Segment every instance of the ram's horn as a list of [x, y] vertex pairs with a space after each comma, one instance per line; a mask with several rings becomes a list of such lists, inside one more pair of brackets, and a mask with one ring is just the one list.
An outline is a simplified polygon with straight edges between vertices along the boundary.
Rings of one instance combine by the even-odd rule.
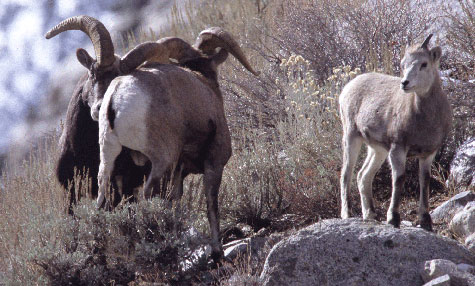
[[93, 44], [95, 52], [98, 67], [107, 67], [113, 64], [115, 60], [113, 44], [110, 35], [108, 31], [102, 23], [96, 19], [85, 15], [68, 18], [61, 22], [46, 33], [45, 37], [49, 39], [65, 31], [72, 30], [80, 30], [87, 34]]
[[218, 47], [224, 48], [229, 52], [249, 71], [255, 75], [260, 75], [252, 67], [238, 44], [228, 32], [219, 27], [212, 27], [201, 32], [198, 37], [194, 45], [195, 48], [201, 50], [204, 54], [211, 55], [215, 53], [215, 49]]

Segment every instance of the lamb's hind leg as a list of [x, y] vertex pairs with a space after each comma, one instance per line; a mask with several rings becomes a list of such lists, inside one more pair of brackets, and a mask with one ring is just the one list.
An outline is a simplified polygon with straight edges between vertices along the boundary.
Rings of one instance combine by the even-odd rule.
[[431, 165], [436, 153], [434, 153], [425, 158], [419, 158], [419, 179], [420, 189], [419, 208], [418, 213], [420, 226], [424, 229], [428, 231], [432, 231], [432, 221], [429, 212], [429, 186], [431, 174]]
[[358, 183], [358, 188], [360, 193], [363, 217], [363, 219], [374, 219], [376, 216], [372, 189], [372, 185], [374, 177], [376, 173], [384, 162], [388, 154], [388, 153], [384, 148], [376, 147], [372, 147], [368, 145], [368, 153], [364, 164], [360, 171], [359, 171], [357, 179]]
[[400, 227], [400, 213], [399, 215], [400, 198], [403, 190], [405, 178], [405, 166], [406, 162], [407, 152], [402, 146], [396, 145], [392, 145], [389, 154], [389, 161], [391, 166], [392, 172], [392, 194], [390, 206], [387, 213], [387, 222], [395, 227]]
[[346, 132], [344, 132], [342, 142], [343, 151], [342, 166], [340, 182], [341, 188], [341, 218], [345, 219], [346, 218], [350, 217], [350, 209], [349, 194], [351, 187], [351, 180], [353, 171], [362, 143], [362, 139], [357, 135]]

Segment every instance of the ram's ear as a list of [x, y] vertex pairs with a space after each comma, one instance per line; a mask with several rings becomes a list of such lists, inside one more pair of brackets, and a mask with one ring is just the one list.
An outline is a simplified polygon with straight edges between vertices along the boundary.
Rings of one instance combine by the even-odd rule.
[[89, 55], [87, 51], [81, 48], [79, 48], [78, 50], [77, 48], [76, 55], [78, 60], [86, 69], [90, 70], [95, 62], [93, 58]]
[[219, 52], [212, 56], [212, 59], [217, 66], [218, 66], [224, 62], [227, 58], [229, 54], [227, 50], [223, 48], [222, 47], [219, 51]]
[[433, 47], [430, 51], [431, 60], [434, 62], [440, 61], [439, 60], [441, 56], [442, 52], [442, 51], [440, 46], [435, 46], [437, 47]]

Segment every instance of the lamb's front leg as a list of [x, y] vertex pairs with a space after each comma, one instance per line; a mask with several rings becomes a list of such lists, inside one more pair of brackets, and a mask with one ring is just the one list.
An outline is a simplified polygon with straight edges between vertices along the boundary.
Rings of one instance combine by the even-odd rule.
[[424, 158], [419, 158], [419, 176], [420, 194], [418, 215], [419, 217], [419, 223], [422, 228], [428, 231], [432, 231], [432, 221], [429, 212], [429, 188], [431, 173], [431, 165], [435, 156], [436, 152]]
[[392, 172], [392, 194], [390, 206], [387, 213], [387, 222], [395, 227], [399, 227], [401, 222], [399, 211], [400, 201], [403, 190], [405, 178], [405, 166], [406, 162], [407, 152], [403, 146], [393, 144], [389, 152], [389, 161], [391, 166]]

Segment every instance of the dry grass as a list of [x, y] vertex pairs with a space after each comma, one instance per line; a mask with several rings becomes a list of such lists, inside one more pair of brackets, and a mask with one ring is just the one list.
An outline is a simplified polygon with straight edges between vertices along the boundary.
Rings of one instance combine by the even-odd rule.
[[10, 278], [24, 276], [33, 275], [34, 267], [24, 254], [37, 246], [49, 243], [52, 238], [47, 235], [53, 232], [59, 236], [61, 232], [60, 226], [49, 228], [51, 220], [65, 216], [66, 197], [64, 192], [56, 181], [54, 173], [54, 167], [58, 154], [56, 136], [52, 136], [40, 144], [31, 154], [28, 159], [13, 167], [6, 166], [2, 176], [0, 188], [0, 215], [2, 219], [0, 226], [0, 272], [12, 274]]
[[[213, 1], [189, 1], [183, 10], [174, 9], [170, 16], [171, 28], [165, 31], [144, 30], [124, 35], [120, 45], [124, 52], [137, 43], [166, 36], [178, 36], [192, 43], [200, 31], [211, 26], [220, 26], [229, 31], [242, 46], [252, 65], [261, 72], [261, 77], [254, 77], [232, 59], [220, 66], [220, 82], [224, 95], [226, 112], [233, 139], [233, 156], [225, 169], [219, 200], [223, 231], [239, 222], [250, 224], [254, 233], [264, 228], [277, 232], [324, 218], [337, 217], [339, 208], [339, 176], [341, 161], [341, 129], [338, 111], [338, 97], [344, 84], [362, 71], [377, 70], [392, 74], [399, 74], [399, 61], [407, 39], [423, 38], [431, 24], [444, 20], [449, 28], [449, 43], [456, 50], [443, 57], [443, 68], [459, 68], [462, 63], [471, 73], [464, 73], [459, 79], [473, 79], [472, 65], [455, 60], [468, 53], [473, 60], [472, 38], [462, 36], [473, 26], [464, 25], [473, 19], [473, 9], [455, 19], [449, 10], [443, 20], [430, 13], [420, 2], [392, 0], [284, 1], [217, 0]], [[78, 231], [75, 225], [94, 226], [93, 217], [101, 217], [109, 225], [103, 229], [115, 229], [121, 219], [128, 220], [127, 213], [98, 214], [91, 209], [78, 219], [65, 216], [66, 198], [54, 176], [54, 165], [58, 155], [56, 148], [57, 136], [52, 136], [33, 150], [29, 159], [14, 167], [6, 165], [0, 184], [0, 270], [11, 285], [50, 284], [54, 275], [46, 272], [44, 261], [59, 267], [82, 265], [86, 256], [74, 256], [69, 248]], [[434, 203], [457, 191], [445, 183], [449, 163], [457, 147], [475, 132], [475, 120], [473, 96], [474, 85], [461, 80], [447, 86], [455, 116], [454, 129], [437, 158], [438, 167], [433, 185]], [[181, 203], [182, 208], [190, 211], [196, 228], [206, 233], [208, 227], [200, 176], [190, 176], [185, 182], [185, 193]], [[388, 167], [384, 167], [375, 178], [378, 213], [384, 214], [390, 188]], [[415, 202], [417, 179], [415, 164], [410, 164], [406, 200]], [[248, 285], [258, 285], [254, 275], [245, 264], [236, 272], [232, 272], [227, 276], [247, 277]], [[137, 278], [143, 281], [172, 281], [172, 276], [153, 277], [147, 273]], [[415, 204], [407, 202], [401, 211], [410, 217]], [[106, 256], [118, 266], [125, 258]], [[353, 202], [360, 201], [356, 189], [351, 193]], [[298, 221], [281, 219], [290, 216], [298, 217]], [[459, 0], [463, 4], [470, 6], [470, 1]], [[354, 212], [360, 212], [356, 202]], [[89, 209], [87, 202], [80, 207]]]

